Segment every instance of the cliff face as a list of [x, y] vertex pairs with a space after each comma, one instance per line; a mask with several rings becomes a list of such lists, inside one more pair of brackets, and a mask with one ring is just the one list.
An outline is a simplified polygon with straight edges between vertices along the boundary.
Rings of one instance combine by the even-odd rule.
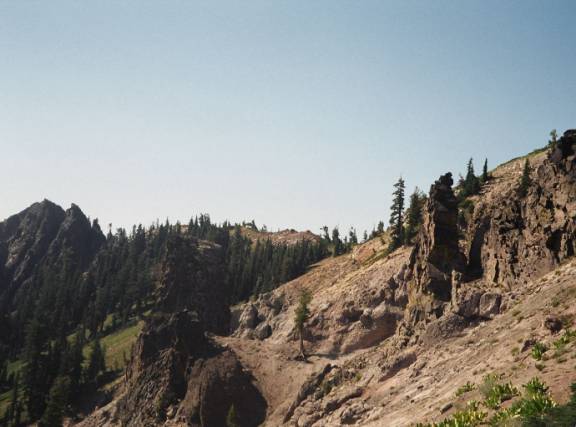
[[503, 191], [491, 199], [479, 201], [467, 232], [470, 241], [468, 248], [469, 270], [488, 281], [509, 288], [545, 273], [549, 271], [565, 259], [574, 255], [576, 240], [576, 162], [575, 158], [576, 136], [575, 131], [567, 131], [559, 141], [558, 146], [549, 153], [534, 161], [532, 176], [533, 184], [524, 198], [519, 197], [514, 186], [503, 187]]

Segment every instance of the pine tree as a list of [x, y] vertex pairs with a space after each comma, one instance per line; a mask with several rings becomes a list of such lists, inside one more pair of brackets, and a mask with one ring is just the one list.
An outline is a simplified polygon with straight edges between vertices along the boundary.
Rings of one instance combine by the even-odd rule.
[[91, 348], [91, 352], [88, 366], [86, 372], [87, 382], [90, 382], [96, 385], [97, 381], [98, 375], [106, 370], [105, 359], [105, 355], [98, 338], [93, 341]]
[[350, 246], [353, 246], [358, 244], [358, 240], [357, 236], [356, 229], [352, 227], [349, 232], [349, 242]]
[[482, 183], [486, 183], [487, 182], [489, 178], [488, 169], [488, 163], [486, 158], [484, 163], [483, 170], [483, 171], [481, 179]]
[[9, 421], [11, 421], [13, 426], [16, 426], [20, 424], [20, 416], [19, 405], [20, 407], [19, 398], [19, 376], [17, 373], [14, 378], [14, 381], [11, 396], [10, 402], [10, 406], [6, 415]]
[[461, 192], [461, 198], [465, 197], [479, 193], [480, 187], [480, 183], [474, 172], [473, 160], [474, 159], [470, 158], [467, 167], [467, 172], [466, 176], [464, 180], [463, 190]]
[[298, 333], [299, 339], [299, 357], [306, 361], [306, 356], [304, 346], [304, 342], [305, 324], [309, 317], [310, 316], [309, 305], [311, 301], [311, 295], [307, 290], [303, 290], [300, 295], [299, 303], [296, 309], [295, 314], [295, 326]]
[[50, 390], [46, 409], [39, 423], [40, 427], [58, 427], [62, 426], [63, 417], [66, 411], [68, 403], [69, 390], [70, 382], [69, 378], [60, 376], [56, 378]]
[[333, 250], [332, 254], [334, 257], [339, 255], [342, 254], [342, 242], [339, 236], [339, 232], [338, 227], [335, 227], [332, 232], [332, 239], [331, 239], [333, 246]]
[[389, 247], [391, 251], [401, 246], [404, 236], [403, 224], [404, 220], [405, 185], [404, 180], [400, 177], [396, 184], [394, 184], [393, 201], [390, 209], [391, 211], [390, 217], [391, 235], [391, 239]]
[[553, 149], [557, 146], [558, 138], [556, 129], [553, 129], [550, 133], [550, 139], [548, 142], [548, 146]]
[[363, 237], [363, 242], [366, 242], [368, 239], [368, 234], [366, 230], [364, 230]]
[[414, 191], [410, 197], [410, 204], [406, 212], [406, 222], [405, 239], [405, 243], [409, 244], [413, 242], [413, 240], [417, 233], [419, 229], [422, 222], [422, 213], [426, 197], [420, 190], [416, 187]]
[[234, 404], [232, 404], [229, 409], [226, 419], [226, 427], [240, 427], [240, 423]]
[[518, 187], [517, 191], [519, 196], [523, 198], [527, 195], [528, 190], [532, 183], [530, 175], [531, 169], [530, 164], [528, 159], [526, 159], [524, 165], [523, 171]]
[[46, 376], [46, 370], [44, 364], [45, 358], [42, 353], [44, 339], [38, 319], [34, 318], [28, 326], [26, 336], [26, 342], [24, 352], [23, 388], [28, 414], [31, 420], [37, 420], [43, 413], [45, 406], [45, 400], [46, 394], [45, 390]]

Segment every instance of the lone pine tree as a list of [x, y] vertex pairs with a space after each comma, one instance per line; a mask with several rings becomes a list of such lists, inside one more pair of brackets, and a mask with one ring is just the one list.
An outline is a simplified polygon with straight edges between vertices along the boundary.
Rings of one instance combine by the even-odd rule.
[[305, 352], [304, 343], [305, 324], [310, 316], [309, 305], [312, 299], [311, 295], [307, 290], [303, 290], [300, 295], [299, 302], [295, 312], [295, 325], [299, 338], [299, 357], [306, 361], [307, 356]]
[[530, 164], [528, 159], [526, 159], [524, 165], [523, 171], [518, 187], [518, 195], [521, 197], [525, 197], [532, 182], [530, 175], [531, 169]]
[[417, 186], [410, 197], [410, 203], [406, 213], [405, 244], [411, 244], [419, 229], [422, 222], [422, 213], [424, 204], [426, 200], [425, 195]]
[[391, 207], [390, 221], [391, 231], [391, 239], [389, 249], [393, 250], [402, 245], [404, 232], [403, 227], [405, 195], [405, 181], [400, 177], [398, 181], [394, 184], [393, 201]]

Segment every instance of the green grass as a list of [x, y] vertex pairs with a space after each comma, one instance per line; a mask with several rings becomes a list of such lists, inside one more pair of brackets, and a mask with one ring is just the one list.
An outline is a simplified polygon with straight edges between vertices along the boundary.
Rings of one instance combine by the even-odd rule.
[[[143, 326], [144, 321], [139, 321], [128, 327], [121, 329], [101, 338], [100, 342], [105, 350], [106, 365], [108, 369], [123, 369], [125, 366], [125, 358], [129, 359], [132, 347], [136, 340]], [[91, 343], [89, 343], [83, 348], [83, 353], [86, 360], [88, 360], [90, 353]]]
[[9, 375], [16, 372], [20, 372], [22, 370], [23, 366], [23, 362], [20, 360], [16, 360], [11, 362], [10, 363], [9, 361], [7, 370]]
[[10, 404], [12, 391], [10, 390], [6, 392], [1, 394], [0, 395], [0, 418], [4, 415]]

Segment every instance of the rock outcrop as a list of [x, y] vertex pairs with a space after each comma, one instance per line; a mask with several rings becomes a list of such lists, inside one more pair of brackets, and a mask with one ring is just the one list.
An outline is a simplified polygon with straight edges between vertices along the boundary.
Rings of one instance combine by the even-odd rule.
[[172, 313], [184, 310], [194, 311], [207, 331], [222, 335], [227, 334], [229, 330], [230, 314], [228, 306], [229, 294], [225, 280], [224, 255], [218, 245], [205, 242], [181, 235], [176, 235], [167, 244], [166, 258], [162, 267], [162, 275], [160, 283], [157, 310], [166, 313]]
[[451, 173], [447, 173], [439, 178], [431, 187], [428, 199], [425, 206], [422, 226], [408, 264], [406, 278], [408, 282], [409, 296], [408, 308], [409, 312], [409, 322], [413, 324], [423, 320], [432, 314], [435, 319], [443, 314], [445, 307], [452, 299], [454, 273], [460, 276], [465, 267], [465, 258], [459, 247], [458, 214], [458, 204], [452, 188], [453, 182]]
[[219, 246], [177, 235], [168, 245], [159, 294], [159, 312], [148, 321], [138, 339], [126, 374], [125, 393], [116, 406], [116, 419], [122, 426], [149, 426], [165, 424], [198, 427], [225, 427], [227, 413], [233, 406], [243, 427], [258, 426], [265, 419], [267, 405], [249, 373], [244, 369], [233, 351], [217, 344], [206, 332], [225, 334], [228, 330], [230, 317], [227, 305], [226, 286], [222, 276], [222, 260]]

